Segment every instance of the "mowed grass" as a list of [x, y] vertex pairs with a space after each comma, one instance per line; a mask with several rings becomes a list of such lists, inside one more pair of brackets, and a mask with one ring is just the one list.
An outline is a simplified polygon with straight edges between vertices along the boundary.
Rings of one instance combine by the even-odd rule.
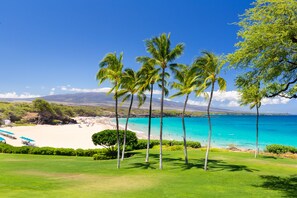
[[145, 151], [136, 151], [134, 156], [123, 161], [120, 171], [116, 169], [116, 160], [100, 161], [95, 161], [91, 158], [87, 157], [74, 157], [4, 154], [0, 154], [0, 197], [101, 197], [206, 197], [297, 197], [297, 160], [261, 156], [256, 160], [251, 153], [221, 152], [211, 152], [208, 172], [203, 171], [203, 160], [205, 152], [200, 150], [189, 150], [189, 165], [183, 164], [183, 151], [164, 151], [164, 170], [158, 170], [158, 150], [151, 150], [151, 163], [144, 163]]

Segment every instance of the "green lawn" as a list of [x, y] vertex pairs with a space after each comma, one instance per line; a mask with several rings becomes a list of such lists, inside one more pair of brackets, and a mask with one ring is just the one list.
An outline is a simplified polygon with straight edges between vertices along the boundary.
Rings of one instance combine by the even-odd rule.
[[254, 159], [252, 154], [246, 153], [224, 152], [212, 152], [210, 155], [209, 171], [203, 171], [203, 161], [204, 151], [196, 150], [189, 151], [190, 164], [185, 166], [182, 159], [183, 155], [183, 151], [165, 151], [164, 156], [164, 170], [158, 170], [158, 151], [153, 149], [150, 164], [144, 163], [145, 151], [139, 151], [132, 157], [124, 161], [120, 170], [116, 169], [116, 160], [104, 161], [95, 161], [91, 158], [87, 157], [73, 157], [7, 154], [0, 154], [0, 197], [105, 197], [182, 197], [285, 197], [297, 197], [297, 160], [268, 157], [261, 157]]

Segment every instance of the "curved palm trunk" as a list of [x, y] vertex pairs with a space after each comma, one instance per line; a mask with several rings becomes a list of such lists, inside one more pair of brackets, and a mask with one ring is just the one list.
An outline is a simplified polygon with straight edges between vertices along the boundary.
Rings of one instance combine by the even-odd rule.
[[183, 110], [182, 114], [182, 118], [183, 132], [184, 136], [183, 134], [184, 147], [185, 163], [186, 164], [188, 164], [188, 159], [187, 150], [186, 135], [186, 130], [185, 121], [184, 119], [186, 107], [188, 99], [189, 94], [187, 94], [186, 97]]
[[128, 124], [129, 119], [132, 106], [133, 102], [134, 95], [132, 94], [130, 102], [130, 104], [127, 117], [126, 120], [124, 135], [123, 146], [122, 152], [122, 156], [121, 160], [125, 159], [124, 158], [125, 151], [126, 141], [126, 136]]
[[256, 120], [256, 147], [255, 154], [255, 158], [257, 158], [258, 152], [259, 154], [258, 141], [258, 131], [259, 117], [259, 107], [260, 106], [256, 105], [257, 114], [256, 117], [257, 115]]
[[[119, 170], [120, 166], [120, 144], [119, 129], [118, 113], [118, 104], [117, 89], [115, 91], [115, 100], [116, 100], [115, 104], [116, 102], [115, 106], [116, 122], [117, 138], [117, 145], [118, 147], [117, 152], [118, 150], [117, 155], [117, 167]], [[117, 82], [116, 85], [117, 87]]]
[[206, 172], [207, 168], [208, 160], [209, 152], [211, 144], [212, 128], [211, 121], [210, 112], [210, 108], [213, 95], [214, 87], [214, 83], [212, 83], [211, 92], [207, 109], [208, 119], [209, 128], [208, 141], [207, 149], [205, 159], [204, 169]]
[[163, 113], [164, 97], [165, 87], [164, 82], [165, 72], [165, 68], [162, 68], [162, 91], [161, 102], [160, 119], [160, 150], [159, 165], [159, 169], [163, 169], [162, 156], [162, 141], [163, 125]]
[[148, 129], [147, 143], [147, 147], [146, 156], [145, 162], [149, 162], [149, 156], [150, 142], [151, 126], [152, 105], [153, 88], [153, 86], [155, 85], [151, 84], [150, 102], [149, 107], [149, 114]]

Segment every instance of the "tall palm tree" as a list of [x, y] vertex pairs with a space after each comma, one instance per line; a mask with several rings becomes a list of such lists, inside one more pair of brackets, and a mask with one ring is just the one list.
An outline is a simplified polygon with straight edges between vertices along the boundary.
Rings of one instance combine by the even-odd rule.
[[[160, 88], [162, 79], [160, 75], [160, 72], [161, 68], [155, 68], [155, 65], [150, 64], [147, 60], [142, 60], [142, 57], [138, 57], [137, 60], [138, 62], [143, 63], [139, 73], [140, 75], [140, 81], [141, 86], [140, 88], [143, 92], [146, 91], [150, 91], [149, 113], [148, 126], [147, 145], [145, 162], [149, 162], [149, 154], [150, 144], [151, 128], [152, 108], [152, 101], [154, 88], [154, 84], [157, 83]], [[165, 87], [165, 96], [169, 95], [168, 94], [168, 91]], [[167, 77], [170, 75], [167, 73], [165, 73], [165, 76]]]
[[255, 78], [254, 77], [253, 72], [247, 72], [247, 73], [243, 75], [236, 78], [236, 84], [239, 89], [239, 93], [241, 94], [241, 105], [246, 105], [250, 104], [250, 109], [252, 109], [256, 106], [256, 140], [255, 157], [256, 159], [259, 152], [258, 142], [259, 130], [258, 124], [259, 126], [259, 109], [261, 106], [261, 101], [265, 95], [265, 91], [260, 89], [260, 82]]
[[171, 98], [175, 98], [174, 97], [186, 95], [182, 114], [182, 118], [183, 136], [184, 147], [185, 163], [188, 164], [187, 146], [186, 139], [186, 131], [185, 118], [184, 120], [186, 107], [188, 100], [189, 96], [197, 87], [199, 83], [198, 81], [198, 77], [196, 74], [194, 65], [190, 66], [189, 66], [182, 64], [177, 64], [178, 67], [174, 67], [172, 70], [175, 76], [176, 81], [172, 83], [171, 87], [178, 90], [178, 92], [171, 96]]
[[116, 53], [109, 53], [100, 61], [99, 65], [100, 69], [97, 73], [96, 78], [99, 82], [99, 85], [103, 83], [104, 81], [109, 80], [114, 85], [108, 93], [109, 94], [113, 92], [114, 92], [115, 106], [116, 127], [117, 133], [117, 145], [118, 149], [117, 156], [117, 167], [119, 170], [120, 166], [120, 142], [119, 131], [118, 110], [118, 92], [120, 85], [122, 73], [123, 65], [122, 61], [123, 59], [123, 53], [120, 53], [119, 57], [118, 58]]
[[138, 74], [131, 69], [125, 69], [124, 73], [122, 74], [121, 83], [121, 89], [118, 94], [118, 98], [123, 96], [122, 102], [124, 102], [129, 99], [130, 99], [130, 103], [126, 120], [123, 143], [122, 156], [122, 161], [124, 158], [126, 142], [126, 134], [128, 126], [129, 119], [134, 99], [134, 95], [137, 94], [138, 99], [139, 103], [138, 107], [140, 107], [144, 102], [146, 98], [146, 96], [140, 89], [139, 78], [139, 74]]
[[163, 108], [164, 104], [165, 86], [165, 78], [166, 68], [168, 67], [168, 63], [172, 62], [182, 54], [184, 49], [184, 45], [182, 43], [178, 44], [173, 48], [171, 50], [170, 34], [167, 35], [164, 33], [159, 36], [160, 37], [155, 37], [151, 39], [145, 41], [146, 43], [146, 48], [147, 52], [152, 56], [150, 57], [142, 57], [143, 60], [146, 59], [153, 65], [157, 65], [161, 68], [162, 86], [161, 104], [160, 115], [160, 147], [159, 168], [163, 170], [162, 155], [162, 148], [163, 126]]
[[217, 56], [210, 52], [204, 51], [202, 56], [197, 58], [195, 62], [196, 67], [201, 71], [200, 75], [204, 81], [200, 87], [200, 88], [197, 93], [199, 93], [203, 90], [205, 90], [209, 87], [211, 87], [209, 100], [208, 103], [207, 109], [209, 128], [208, 141], [206, 154], [205, 159], [204, 170], [207, 170], [207, 166], [210, 147], [211, 146], [212, 128], [210, 113], [210, 108], [213, 96], [214, 88], [215, 88], [215, 84], [218, 83], [219, 89], [221, 91], [226, 90], [226, 82], [223, 78], [219, 77], [219, 75], [224, 64], [220, 57]]

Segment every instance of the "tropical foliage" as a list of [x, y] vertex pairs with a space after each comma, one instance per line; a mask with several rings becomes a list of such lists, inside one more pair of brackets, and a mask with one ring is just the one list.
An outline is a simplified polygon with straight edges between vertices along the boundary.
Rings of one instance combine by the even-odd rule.
[[236, 45], [237, 49], [234, 53], [229, 55], [228, 57], [231, 64], [243, 68], [248, 68], [253, 70], [254, 78], [261, 78], [261, 80], [266, 86], [267, 92], [266, 96], [269, 97], [280, 96], [290, 98], [297, 98], [297, 79], [296, 75], [297, 71], [297, 0], [258, 0], [253, 3], [253, 7], [249, 9], [241, 16], [241, 20], [238, 24], [241, 29], [238, 33], [240, 40]]
[[98, 72], [96, 77], [100, 84], [107, 80], [111, 81], [113, 85], [113, 86], [109, 93], [113, 92], [114, 90], [115, 106], [116, 127], [117, 133], [117, 143], [118, 147], [117, 160], [117, 167], [119, 170], [120, 166], [120, 142], [119, 131], [118, 110], [118, 91], [120, 87], [121, 77], [122, 77], [123, 63], [122, 64], [123, 54], [121, 53], [118, 58], [116, 54], [117, 53], [108, 53], [103, 59], [100, 63], [99, 66], [100, 66], [100, 70]]
[[187, 144], [186, 137], [186, 136], [185, 113], [187, 104], [189, 97], [190, 94], [195, 91], [197, 87], [202, 83], [200, 82], [199, 81], [199, 74], [195, 73], [196, 69], [195, 65], [188, 66], [186, 65], [180, 64], [175, 67], [175, 65], [171, 65], [176, 81], [172, 83], [171, 87], [179, 91], [170, 97], [172, 98], [185, 95], [186, 96], [183, 109], [182, 116], [183, 137], [184, 147], [185, 163], [188, 164]]
[[181, 43], [177, 44], [175, 47], [171, 48], [170, 34], [166, 35], [165, 32], [158, 37], [154, 37], [151, 39], [146, 40], [146, 48], [147, 52], [152, 56], [148, 57], [146, 56], [140, 57], [138, 57], [138, 61], [146, 63], [146, 62], [152, 65], [157, 66], [161, 68], [161, 76], [162, 82], [161, 86], [162, 90], [161, 98], [160, 119], [160, 147], [159, 168], [163, 170], [162, 159], [162, 149], [163, 127], [163, 109], [164, 105], [165, 87], [166, 68], [169, 66], [168, 63], [172, 63], [183, 53], [184, 49], [184, 45]]
[[199, 72], [203, 82], [196, 92], [198, 95], [209, 87], [211, 88], [210, 95], [208, 102], [207, 111], [209, 127], [208, 141], [206, 155], [205, 157], [204, 170], [207, 170], [207, 166], [209, 153], [211, 145], [212, 129], [211, 119], [210, 114], [210, 108], [216, 83], [218, 84], [220, 92], [221, 91], [225, 91], [226, 89], [226, 82], [223, 78], [219, 76], [224, 63], [221, 58], [213, 54], [214, 53], [203, 51], [205, 52], [202, 52], [203, 55], [199, 57], [195, 60], [195, 64]]

